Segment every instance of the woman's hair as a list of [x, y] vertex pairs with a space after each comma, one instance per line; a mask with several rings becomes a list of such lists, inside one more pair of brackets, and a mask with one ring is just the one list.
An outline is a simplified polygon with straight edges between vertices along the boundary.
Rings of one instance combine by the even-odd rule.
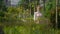
[[41, 9], [42, 7], [39, 5], [38, 4], [35, 8], [35, 12]]

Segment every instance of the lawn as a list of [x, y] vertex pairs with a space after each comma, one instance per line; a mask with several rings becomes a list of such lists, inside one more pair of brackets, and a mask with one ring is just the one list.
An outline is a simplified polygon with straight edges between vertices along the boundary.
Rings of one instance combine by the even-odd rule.
[[17, 26], [19, 25], [15, 26], [5, 26], [4, 29], [5, 34], [57, 34], [57, 32], [59, 33], [58, 34], [60, 33], [59, 29], [58, 32], [57, 30], [52, 29], [54, 28], [49, 28], [49, 27], [43, 24], [42, 25], [38, 24], [39, 25], [35, 24], [33, 25], [25, 25], [21, 26], [23, 25]]
[[[4, 28], [3, 29], [5, 34], [60, 34], [60, 30], [57, 30], [46, 24], [46, 23], [46, 21], [44, 21], [46, 19], [43, 19], [45, 18], [41, 19], [41, 20], [44, 20], [41, 22], [42, 23], [44, 24], [37, 24], [35, 23], [34, 22], [31, 18], [31, 20], [27, 19], [27, 22], [23, 22], [15, 23], [17, 22], [10, 24], [12, 25], [4, 25]], [[45, 23], [43, 23], [44, 22], [43, 21], [45, 22]]]

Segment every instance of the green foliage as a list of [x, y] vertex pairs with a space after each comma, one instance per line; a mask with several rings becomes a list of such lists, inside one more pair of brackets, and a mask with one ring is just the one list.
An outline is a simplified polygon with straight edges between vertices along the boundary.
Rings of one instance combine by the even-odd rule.
[[[31, 9], [31, 11], [33, 7], [34, 8], [38, 3], [39, 5], [39, 0], [21, 0], [18, 5], [21, 6], [23, 6], [25, 10], [26, 9]], [[33, 10], [34, 10], [34, 9], [33, 8]]]
[[0, 0], [0, 10], [3, 6], [3, 0]]
[[7, 12], [5, 12], [5, 17], [4, 15], [5, 20], [4, 21], [8, 23], [6, 24], [10, 23], [12, 24], [15, 23], [16, 24], [24, 22], [22, 21], [27, 19], [25, 18], [30, 18], [30, 11], [28, 9], [26, 10], [23, 9], [23, 7], [8, 7], [7, 10]]
[[5, 5], [4, 0], [0, 0], [0, 22], [3, 22], [4, 20], [5, 13], [7, 10], [5, 9], [7, 9]]
[[[47, 25], [45, 24], [29, 24], [31, 25], [28, 25], [24, 26], [26, 25], [20, 26], [12, 26], [4, 27], [4, 30], [5, 34], [38, 34], [36, 33], [41, 34], [53, 34], [57, 32], [55, 30], [50, 28], [48, 29]], [[32, 22], [31, 21], [31, 23], [32, 23]]]
[[50, 14], [51, 10], [54, 10], [56, 6], [56, 4], [55, 0], [49, 0], [49, 2], [45, 3], [45, 9], [46, 9], [44, 13], [44, 15], [48, 18], [50, 18], [51, 14], [51, 12]]
[[[37, 4], [39, 4], [39, 0], [32, 0], [29, 2], [29, 0], [21, 0], [21, 4], [18, 7], [9, 7], [7, 8], [7, 12], [3, 12], [3, 10], [5, 11], [4, 9], [5, 9], [1, 3], [0, 6], [2, 6], [1, 8], [2, 9], [2, 11], [0, 11], [0, 22], [1, 20], [4, 20], [4, 23], [8, 26], [4, 27], [4, 32], [5, 32], [5, 34], [46, 34], [47, 33], [47, 34], [52, 34], [55, 32], [54, 29], [51, 30], [50, 28], [47, 27], [48, 25], [45, 24], [35, 24], [34, 20], [33, 20], [33, 16], [31, 16], [31, 14], [30, 14], [30, 9], [33, 10], [31, 12], [34, 11], [34, 9]], [[50, 17], [50, 11], [52, 8], [55, 8], [54, 4], [55, 5], [55, 1], [52, 1], [47, 3], [47, 2], [45, 8], [46, 8], [46, 11], [45, 12], [43, 11], [45, 16], [49, 18]], [[2, 7], [3, 7], [4, 9], [2, 9]], [[25, 20], [24, 22], [23, 20]], [[2, 1], [2, 0], [1, 0]], [[2, 2], [3, 3], [3, 2]], [[6, 22], [7, 22], [7, 23]], [[5, 26], [5, 25], [4, 25]], [[9, 25], [9, 26], [8, 25]], [[48, 32], [48, 33], [47, 33]]]
[[7, 12], [5, 12], [5, 20], [10, 21], [8, 20], [12, 21], [17, 20], [17, 15], [18, 17], [19, 12], [16, 8], [12, 7], [8, 7], [7, 10]]

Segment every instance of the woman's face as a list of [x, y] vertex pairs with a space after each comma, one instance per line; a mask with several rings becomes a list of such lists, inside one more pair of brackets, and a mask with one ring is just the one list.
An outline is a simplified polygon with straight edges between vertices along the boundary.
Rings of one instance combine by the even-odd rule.
[[39, 11], [40, 7], [41, 6], [37, 6], [37, 11]]

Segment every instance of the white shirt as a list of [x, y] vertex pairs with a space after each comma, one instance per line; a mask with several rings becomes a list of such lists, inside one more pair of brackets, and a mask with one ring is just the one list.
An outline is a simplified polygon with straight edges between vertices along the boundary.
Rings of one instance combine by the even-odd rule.
[[41, 13], [37, 11], [38, 12], [34, 12], [34, 20], [35, 20], [39, 19], [37, 18], [43, 15]]

